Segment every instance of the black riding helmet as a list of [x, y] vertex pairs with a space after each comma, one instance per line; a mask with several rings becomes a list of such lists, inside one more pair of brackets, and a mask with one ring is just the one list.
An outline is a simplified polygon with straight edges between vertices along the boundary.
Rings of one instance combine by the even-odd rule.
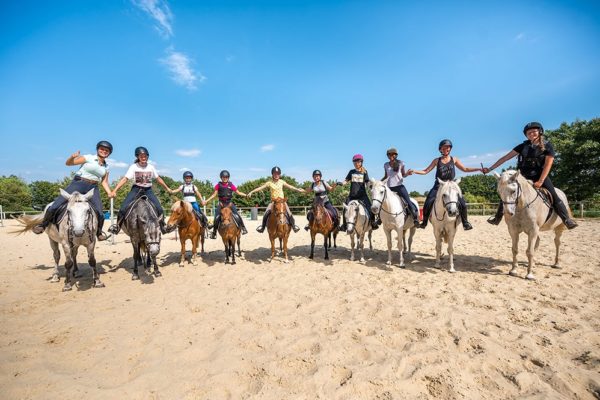
[[526, 132], [531, 129], [539, 129], [541, 135], [542, 134], [544, 133], [544, 129], [541, 123], [537, 122], [534, 121], [534, 122], [527, 123], [523, 129], [523, 132], [526, 136]]
[[222, 170], [220, 173], [220, 178], [229, 178], [230, 176], [230, 175], [229, 171], [225, 170]]
[[271, 169], [271, 173], [272, 175], [276, 173], [281, 174], [281, 169], [277, 166], [275, 166]]
[[317, 175], [320, 176], [322, 176], [322, 174], [320, 170], [317, 169], [313, 171], [312, 175], [313, 177]]
[[134, 153], [136, 158], [140, 156], [138, 155], [145, 154], [149, 157], [149, 153], [147, 149], [145, 147], [141, 146], [135, 149], [135, 153]]
[[183, 179], [187, 178], [188, 177], [193, 179], [193, 173], [191, 171], [187, 171], [183, 173]]
[[105, 147], [105, 148], [109, 149], [109, 153], [110, 155], [113, 151], [113, 147], [111, 143], [107, 141], [103, 140], [101, 141], [99, 141], [96, 146], [96, 150], [97, 150], [101, 147]]
[[439, 144], [438, 150], [439, 149], [440, 151], [442, 147], [446, 145], [450, 146], [452, 149], [453, 145], [452, 142], [448, 139], [443, 139]]

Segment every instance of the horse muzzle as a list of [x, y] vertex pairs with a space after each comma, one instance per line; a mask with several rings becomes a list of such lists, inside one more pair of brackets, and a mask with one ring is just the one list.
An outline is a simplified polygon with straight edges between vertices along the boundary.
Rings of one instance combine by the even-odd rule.
[[147, 246], [147, 248], [149, 255], [153, 257], [158, 255], [160, 251], [160, 245], [158, 244], [151, 244]]
[[74, 236], [79, 238], [83, 236], [85, 232], [85, 229], [74, 229], [72, 230], [73, 236]]
[[379, 213], [379, 207], [374, 205], [371, 208], [371, 212], [375, 214]]

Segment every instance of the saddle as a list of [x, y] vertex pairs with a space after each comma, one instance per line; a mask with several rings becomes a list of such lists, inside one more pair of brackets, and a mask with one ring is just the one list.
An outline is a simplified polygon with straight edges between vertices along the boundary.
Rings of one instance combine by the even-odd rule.
[[547, 215], [545, 221], [546, 222], [550, 219], [554, 211], [554, 200], [551, 195], [549, 191], [545, 188], [541, 187], [543, 188], [537, 189], [538, 193], [538, 194], [542, 200], [549, 208], [548, 214]]
[[58, 228], [60, 224], [64, 218], [65, 217], [68, 204], [68, 202], [64, 202], [55, 213], [52, 222]]
[[395, 192], [393, 192], [400, 200], [400, 202], [402, 206], [403, 211], [405, 215], [411, 215], [411, 211], [409, 205], [410, 204], [407, 204], [403, 197], [399, 194]]
[[123, 220], [127, 220], [135, 205], [139, 202], [143, 200], [147, 202], [150, 206], [150, 208], [157, 219], [159, 218], [158, 214], [158, 210], [157, 210], [152, 202], [148, 200], [148, 197], [144, 194], [138, 194], [125, 211]]

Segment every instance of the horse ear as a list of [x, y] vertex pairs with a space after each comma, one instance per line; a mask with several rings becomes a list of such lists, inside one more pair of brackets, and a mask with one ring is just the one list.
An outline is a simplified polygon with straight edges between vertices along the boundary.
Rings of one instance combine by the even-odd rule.
[[344, 210], [348, 209], [348, 206], [345, 204], [343, 204], [343, 206]]
[[519, 171], [515, 172], [517, 173], [512, 174], [512, 175], [509, 179], [510, 182], [512, 183], [516, 181], [519, 175]]
[[72, 196], [72, 195], [65, 191], [64, 189], [60, 188], [60, 195], [67, 200], [70, 200]]
[[500, 174], [499, 174], [495, 171], [492, 172], [492, 173], [494, 177], [498, 180], [502, 179], [501, 178]]
[[458, 186], [460, 183], [462, 178], [457, 178], [459, 179], [455, 180], [455, 182]]
[[381, 181], [382, 184], [386, 185], [388, 180], [389, 180], [389, 177], [388, 177]]
[[92, 198], [94, 193], [94, 189], [92, 189], [88, 191], [84, 196], [84, 198], [88, 201]]
[[437, 179], [439, 183], [439, 184], [443, 184], [445, 182], [439, 178], [437, 178]]

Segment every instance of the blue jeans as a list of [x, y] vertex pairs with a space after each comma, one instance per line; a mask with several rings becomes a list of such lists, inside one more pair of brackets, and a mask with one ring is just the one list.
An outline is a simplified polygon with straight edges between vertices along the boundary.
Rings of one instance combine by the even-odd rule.
[[158, 199], [151, 188], [146, 188], [134, 185], [130, 191], [119, 209], [118, 218], [121, 219], [125, 217], [125, 213], [131, 204], [137, 197], [142, 195], [146, 195], [148, 199], [153, 205], [158, 213], [159, 219], [163, 218], [164, 212], [162, 207]]

